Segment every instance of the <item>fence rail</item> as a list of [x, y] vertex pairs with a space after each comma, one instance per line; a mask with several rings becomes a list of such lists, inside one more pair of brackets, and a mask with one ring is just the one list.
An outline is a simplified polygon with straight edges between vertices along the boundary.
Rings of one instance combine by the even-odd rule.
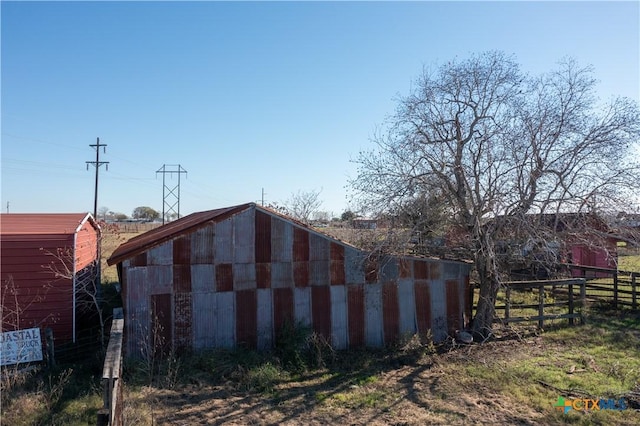
[[103, 388], [103, 407], [98, 413], [97, 426], [119, 426], [123, 424], [123, 387], [120, 379], [122, 375], [122, 350], [124, 325], [123, 312], [122, 308], [115, 308], [113, 314], [113, 319], [110, 336], [104, 363], [102, 380]]
[[[494, 322], [500, 322], [505, 324], [530, 321], [538, 321], [538, 328], [544, 328], [544, 321], [562, 319], [566, 319], [573, 325], [576, 318], [583, 322], [582, 310], [586, 297], [586, 279], [580, 279], [505, 282], [504, 305], [496, 305], [496, 311], [503, 311], [503, 316], [494, 318]], [[522, 302], [515, 301], [515, 295], [531, 297], [535, 296], [537, 303], [531, 303], [524, 297]], [[549, 308], [561, 308], [563, 313], [549, 312]], [[549, 301], [547, 295], [552, 295]]]

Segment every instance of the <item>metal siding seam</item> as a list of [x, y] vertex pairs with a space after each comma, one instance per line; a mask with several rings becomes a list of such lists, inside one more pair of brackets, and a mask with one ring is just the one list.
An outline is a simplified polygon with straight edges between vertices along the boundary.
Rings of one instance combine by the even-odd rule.
[[347, 309], [346, 286], [330, 286], [331, 300], [331, 340], [333, 348], [340, 350], [346, 349], [348, 345], [347, 340]]
[[365, 307], [365, 344], [369, 347], [381, 347], [383, 344], [383, 324], [382, 301], [382, 287], [380, 283], [374, 283], [364, 285]]
[[273, 317], [272, 294], [272, 289], [257, 289], [257, 346], [258, 350], [266, 350], [273, 347]]

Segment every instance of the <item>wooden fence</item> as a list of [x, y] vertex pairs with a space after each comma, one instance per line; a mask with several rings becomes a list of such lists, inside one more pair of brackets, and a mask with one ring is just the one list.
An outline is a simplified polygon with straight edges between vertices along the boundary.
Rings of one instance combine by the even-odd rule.
[[583, 313], [582, 308], [585, 304], [586, 298], [586, 279], [579, 278], [577, 279], [505, 282], [504, 305], [495, 304], [496, 313], [502, 311], [503, 315], [496, 315], [494, 321], [506, 324], [518, 322], [537, 321], [539, 329], [544, 327], [544, 321], [563, 319], [567, 319], [572, 326], [577, 318], [583, 321]]
[[503, 283], [504, 291], [499, 294], [499, 300], [503, 300], [504, 304], [497, 303], [495, 307], [496, 315], [494, 322], [506, 324], [520, 322], [537, 321], [539, 328], [543, 328], [545, 321], [563, 319], [567, 319], [570, 325], [574, 325], [576, 318], [583, 322], [583, 308], [592, 303], [609, 303], [615, 310], [627, 307], [638, 310], [638, 285], [640, 272], [623, 271], [612, 269], [572, 265], [563, 265], [576, 278], [559, 280], [517, 281]]
[[110, 336], [104, 363], [102, 380], [103, 388], [103, 407], [98, 413], [97, 426], [118, 426], [123, 425], [123, 387], [120, 379], [122, 375], [122, 353], [124, 322], [122, 307], [114, 309], [113, 319]]
[[633, 309], [638, 309], [638, 284], [640, 280], [640, 272], [635, 272], [612, 269], [571, 265], [566, 265], [572, 272], [574, 276], [578, 275], [587, 279], [587, 301], [602, 301], [611, 303], [614, 309], [616, 309], [627, 306]]

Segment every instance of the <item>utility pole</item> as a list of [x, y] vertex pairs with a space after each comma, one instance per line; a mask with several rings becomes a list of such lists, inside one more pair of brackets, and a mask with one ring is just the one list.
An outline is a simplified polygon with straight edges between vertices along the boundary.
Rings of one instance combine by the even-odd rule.
[[9, 213], [9, 209], [10, 203], [11, 202], [7, 201], [6, 210], [7, 213]]
[[[182, 173], [187, 174], [186, 170], [182, 168], [180, 164], [174, 165], [176, 164], [170, 165], [164, 164], [155, 174], [161, 173], [163, 177], [163, 199], [162, 222], [164, 226], [167, 213], [173, 213], [177, 215], [177, 218], [180, 218], [180, 177]], [[177, 184], [171, 187], [168, 186], [166, 182], [166, 175], [169, 174], [172, 178], [173, 174], [178, 174]]]
[[109, 162], [100, 161], [99, 157], [100, 147], [104, 148], [103, 149], [103, 153], [106, 153], [106, 144], [101, 144], [98, 137], [96, 144], [90, 144], [90, 148], [91, 147], [95, 148], [96, 152], [96, 161], [86, 161], [87, 170], [89, 170], [89, 165], [91, 164], [95, 166], [95, 180], [94, 203], [93, 217], [97, 221], [97, 209], [98, 191], [99, 169], [102, 164], [106, 165], [106, 169], [108, 172], [108, 166]]
[[261, 207], [262, 205], [264, 208], [265, 199], [265, 195], [264, 188], [262, 188]]

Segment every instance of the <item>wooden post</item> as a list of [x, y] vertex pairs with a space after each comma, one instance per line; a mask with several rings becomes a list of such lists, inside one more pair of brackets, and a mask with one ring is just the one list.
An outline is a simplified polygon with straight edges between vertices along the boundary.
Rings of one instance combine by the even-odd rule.
[[569, 325], [574, 325], [574, 320], [573, 316], [574, 312], [574, 305], [573, 288], [573, 284], [569, 284], [568, 287], [568, 299], [569, 321]]
[[631, 279], [632, 297], [632, 309], [637, 309], [637, 300], [636, 281], [637, 273], [633, 272], [631, 275]]
[[45, 330], [46, 349], [47, 357], [47, 361], [49, 368], [54, 368], [56, 365], [55, 359], [54, 340], [53, 332], [51, 328], [47, 327]]
[[585, 324], [585, 319], [584, 312], [586, 308], [586, 281], [583, 277], [581, 284], [580, 285], [580, 289], [581, 311], [581, 324]]
[[506, 286], [506, 290], [505, 311], [505, 321], [508, 325], [510, 316], [511, 294], [511, 287], [508, 283]]
[[538, 327], [539, 329], [543, 329], [543, 325], [544, 321], [543, 319], [544, 313], [544, 285], [540, 283], [539, 288], [539, 305], [538, 314], [539, 318], [538, 323]]
[[613, 297], [613, 301], [614, 309], [618, 309], [618, 275], [616, 271], [613, 275], [614, 293]]

